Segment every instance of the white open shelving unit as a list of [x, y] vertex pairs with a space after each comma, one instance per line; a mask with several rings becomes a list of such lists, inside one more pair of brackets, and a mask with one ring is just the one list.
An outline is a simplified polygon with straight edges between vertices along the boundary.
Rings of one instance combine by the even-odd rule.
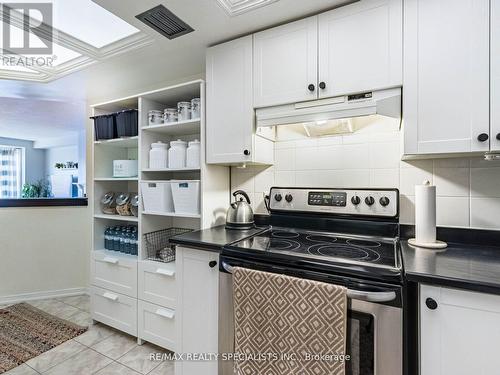
[[[205, 84], [203, 80], [196, 80], [173, 86], [91, 106], [93, 116], [115, 112], [124, 109], [138, 109], [139, 135], [135, 137], [92, 142], [93, 178], [92, 189], [93, 203], [92, 226], [93, 244], [91, 260], [92, 310], [93, 319], [114, 327], [137, 337], [140, 343], [144, 340], [175, 351], [175, 297], [173, 293], [175, 282], [175, 262], [167, 263], [148, 260], [143, 234], [167, 228], [201, 229], [224, 223], [225, 211], [229, 202], [229, 172], [227, 167], [209, 165], [205, 164]], [[122, 192], [138, 192], [141, 196], [141, 182], [159, 182], [171, 180], [200, 180], [200, 212], [194, 214], [154, 212], [145, 212], [142, 207], [142, 198], [138, 217], [128, 217], [102, 214], [100, 207], [100, 199], [107, 191]], [[201, 143], [200, 168], [149, 169], [149, 152], [151, 143], [161, 141], [166, 143], [179, 139], [187, 141], [199, 139]], [[188, 101], [197, 96], [201, 99], [201, 118], [176, 123], [148, 126], [148, 111], [175, 107], [178, 101]], [[134, 256], [104, 249], [104, 231], [108, 226], [125, 225], [137, 225], [139, 236], [138, 255]], [[117, 159], [138, 159], [139, 176], [135, 178], [112, 178], [112, 162]]]

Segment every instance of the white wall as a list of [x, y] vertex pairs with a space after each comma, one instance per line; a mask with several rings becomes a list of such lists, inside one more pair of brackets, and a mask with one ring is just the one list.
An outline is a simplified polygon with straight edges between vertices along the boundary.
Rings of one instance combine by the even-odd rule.
[[35, 296], [39, 293], [45, 294], [55, 291], [59, 293], [71, 293], [87, 287], [89, 271], [88, 249], [90, 245], [90, 238], [89, 215], [86, 207], [47, 207], [43, 208], [0, 208], [0, 247], [1, 251], [0, 270], [0, 304], [14, 295], [18, 299], [26, 295], [30, 297]]
[[443, 226], [500, 229], [500, 162], [488, 162], [478, 158], [441, 159], [401, 162], [400, 135], [398, 124], [390, 121], [379, 121], [365, 127], [351, 135], [323, 138], [311, 138], [277, 142], [275, 146], [275, 165], [270, 167], [253, 166], [246, 169], [232, 168], [232, 190], [239, 188], [252, 194], [254, 208], [258, 214], [266, 212], [263, 202], [263, 194], [272, 186], [365, 187], [380, 187], [399, 188], [401, 195], [401, 223], [414, 223], [414, 184], [420, 184], [426, 179], [437, 185], [437, 224]]

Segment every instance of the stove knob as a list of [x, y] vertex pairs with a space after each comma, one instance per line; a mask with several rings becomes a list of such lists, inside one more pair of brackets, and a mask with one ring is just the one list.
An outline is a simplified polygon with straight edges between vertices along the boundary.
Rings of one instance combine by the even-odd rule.
[[274, 195], [274, 197], [277, 202], [280, 202], [282, 199], [282, 195], [278, 193]]
[[353, 196], [351, 199], [352, 204], [356, 205], [360, 204], [361, 200], [359, 196]]
[[365, 202], [368, 206], [372, 206], [375, 202], [374, 198], [370, 196], [369, 196], [365, 198]]
[[285, 199], [289, 204], [293, 199], [293, 198], [291, 194], [287, 194], [285, 197]]
[[390, 201], [388, 197], [384, 196], [382, 197], [381, 197], [379, 201], [382, 206], [384, 206], [384, 207], [389, 205]]

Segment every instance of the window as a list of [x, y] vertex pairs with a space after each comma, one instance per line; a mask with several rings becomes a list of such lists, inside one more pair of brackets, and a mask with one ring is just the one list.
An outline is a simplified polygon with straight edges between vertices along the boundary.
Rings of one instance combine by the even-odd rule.
[[21, 198], [21, 189], [23, 182], [23, 157], [24, 151], [22, 147], [8, 146], [0, 146], [0, 198]]

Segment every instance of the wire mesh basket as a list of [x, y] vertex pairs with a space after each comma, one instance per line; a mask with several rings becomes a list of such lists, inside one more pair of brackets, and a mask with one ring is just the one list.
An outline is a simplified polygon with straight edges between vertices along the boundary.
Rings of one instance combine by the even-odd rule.
[[191, 229], [177, 228], [173, 227], [144, 234], [145, 246], [147, 254], [147, 259], [167, 263], [175, 260], [175, 251], [170, 243], [170, 238], [182, 234], [193, 231]]

